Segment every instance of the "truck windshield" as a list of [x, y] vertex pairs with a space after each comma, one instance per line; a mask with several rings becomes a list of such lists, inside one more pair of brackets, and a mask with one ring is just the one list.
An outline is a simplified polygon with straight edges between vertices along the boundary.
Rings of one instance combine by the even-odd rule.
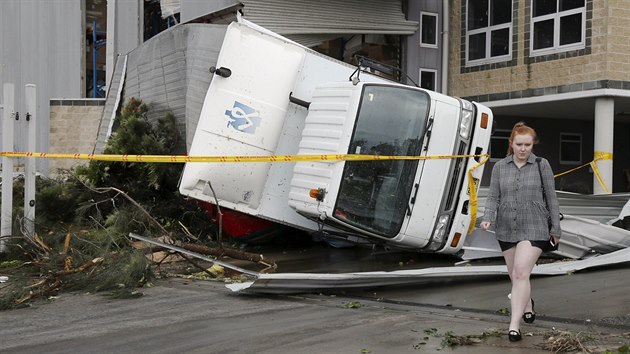
[[[408, 207], [414, 179], [419, 160], [383, 160], [381, 161], [346, 161], [334, 213], [335, 218], [345, 223], [382, 236], [391, 238], [399, 233]], [[429, 96], [425, 92], [408, 88], [373, 85], [365, 85], [363, 92], [353, 135], [349, 147], [348, 154], [400, 156], [408, 155], [412, 156], [420, 154], [429, 108]]]

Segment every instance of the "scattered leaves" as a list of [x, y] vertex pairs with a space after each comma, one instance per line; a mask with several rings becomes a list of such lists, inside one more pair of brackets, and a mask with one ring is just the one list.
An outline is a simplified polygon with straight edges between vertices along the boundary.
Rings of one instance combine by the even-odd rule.
[[474, 336], [460, 335], [456, 335], [453, 331], [449, 331], [444, 334], [444, 337], [441, 343], [441, 348], [471, 345], [480, 343], [482, 341], [478, 337]]
[[343, 307], [349, 309], [357, 309], [362, 307], [362, 304], [358, 301], [349, 301], [343, 303]]
[[425, 329], [424, 332], [425, 334], [432, 335], [436, 335], [438, 333], [438, 329], [436, 328], [428, 328], [430, 329]]
[[507, 307], [502, 307], [504, 308], [499, 308], [496, 312], [503, 315], [510, 315], [510, 309]]

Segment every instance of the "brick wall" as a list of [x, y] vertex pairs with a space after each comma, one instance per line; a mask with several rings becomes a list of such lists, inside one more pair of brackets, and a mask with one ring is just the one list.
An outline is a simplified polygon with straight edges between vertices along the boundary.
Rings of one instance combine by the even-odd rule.
[[566, 92], [571, 92], [601, 88], [630, 89], [630, 10], [627, 6], [627, 0], [615, 0], [605, 1], [587, 0], [586, 48], [569, 52], [535, 57], [529, 56], [529, 33], [531, 0], [514, 0], [514, 37], [518, 41], [512, 48], [513, 56], [511, 61], [503, 63], [465, 67], [463, 62], [465, 33], [462, 29], [462, 9], [466, 4], [466, 0], [457, 0], [453, 2], [452, 15], [457, 20], [451, 21], [450, 34], [451, 45], [449, 49], [449, 95], [468, 97], [482, 101], [527, 97]]
[[[51, 98], [50, 105], [50, 122], [49, 153], [92, 153], [96, 139], [104, 106], [105, 99], [56, 100]], [[79, 164], [86, 164], [87, 160], [57, 159], [51, 159], [49, 163], [49, 169], [51, 176], [57, 175], [60, 169], [65, 170], [69, 169]]]

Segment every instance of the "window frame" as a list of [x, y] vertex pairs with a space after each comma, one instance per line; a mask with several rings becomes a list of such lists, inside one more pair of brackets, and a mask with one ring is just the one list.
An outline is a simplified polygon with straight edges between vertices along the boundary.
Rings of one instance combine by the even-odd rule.
[[[531, 20], [529, 25], [530, 29], [530, 57], [534, 57], [539, 56], [560, 53], [575, 50], [584, 49], [586, 46], [587, 1], [584, 0], [584, 6], [568, 10], [562, 11], [559, 10], [559, 0], [556, 0], [556, 11], [555, 13], [534, 17], [534, 6], [533, 2], [537, 0], [532, 0], [532, 5], [530, 11], [530, 16]], [[580, 13], [582, 18], [581, 29], [581, 41], [575, 43], [560, 45], [560, 24], [562, 18]], [[534, 27], [536, 23], [546, 21], [552, 19], [554, 24], [553, 29], [553, 46], [551, 47], [540, 49], [534, 49]]]
[[[439, 40], [439, 17], [437, 13], [421, 11], [420, 14], [420, 20], [419, 29], [420, 27], [419, 36], [419, 42], [421, 47], [432, 48], [438, 48]], [[430, 16], [435, 18], [435, 30], [434, 28], [435, 36], [435, 44], [423, 42], [423, 36], [422, 34], [425, 23], [424, 22], [424, 16]]]
[[[489, 150], [490, 157], [489, 161], [492, 162], [496, 162], [501, 160], [507, 156], [507, 150], [503, 152], [505, 155], [501, 157], [493, 157], [492, 154], [492, 141], [495, 140], [504, 140], [508, 141], [508, 147], [509, 145], [509, 140], [511, 133], [512, 129], [502, 129], [496, 128], [498, 129], [495, 129], [490, 139], [490, 152]], [[497, 136], [496, 134], [500, 132], [501, 133], [506, 133], [506, 136]]]
[[[470, 2], [476, 0], [466, 0], [465, 27], [465, 65], [466, 67], [483, 65], [509, 61], [513, 59], [513, 36], [514, 18], [513, 14], [514, 10], [514, 4], [512, 0], [505, 0], [510, 2], [510, 21], [508, 22], [496, 25], [490, 25], [489, 21], [491, 17], [492, 2], [498, 0], [488, 0], [488, 25], [485, 27], [472, 30], [468, 30], [469, 21], [468, 14], [468, 10], [470, 7]], [[500, 56], [491, 57], [491, 35], [493, 31], [504, 29], [508, 28], [508, 53]], [[469, 60], [470, 46], [470, 36], [485, 33], [486, 40], [485, 51], [485, 57], [481, 59]]]
[[[437, 70], [433, 69], [421, 68], [419, 68], [418, 81], [418, 85], [422, 88], [437, 92]], [[424, 72], [433, 73], [433, 89], [430, 89], [422, 87], [422, 73]]]
[[[582, 164], [583, 156], [582, 152], [583, 144], [583, 138], [581, 133], [575, 133], [561, 132], [559, 135], [559, 163], [563, 165], [578, 165]], [[563, 160], [563, 143], [577, 143], [578, 147], [579, 159], [577, 160]], [[578, 140], [564, 140], [564, 137], [568, 137], [566, 136], [578, 137]]]

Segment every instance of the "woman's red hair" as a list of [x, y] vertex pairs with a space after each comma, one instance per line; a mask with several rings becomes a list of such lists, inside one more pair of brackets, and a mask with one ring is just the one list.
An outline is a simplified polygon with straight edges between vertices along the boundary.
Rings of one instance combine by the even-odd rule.
[[532, 128], [526, 125], [524, 122], [520, 121], [514, 125], [509, 140], [507, 155], [513, 155], [512, 143], [516, 135], [530, 135], [533, 139], [533, 143], [536, 144], [538, 143], [538, 139], [536, 131]]

